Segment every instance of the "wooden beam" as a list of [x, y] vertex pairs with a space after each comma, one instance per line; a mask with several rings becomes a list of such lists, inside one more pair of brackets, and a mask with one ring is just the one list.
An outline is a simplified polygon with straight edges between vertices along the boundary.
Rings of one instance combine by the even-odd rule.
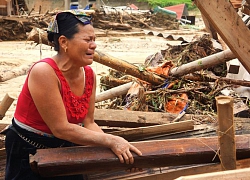
[[15, 99], [12, 97], [7, 93], [6, 93], [3, 99], [0, 104], [0, 120], [2, 120], [5, 115], [5, 114]]
[[250, 64], [249, 60], [250, 54], [250, 48], [249, 44], [250, 40], [250, 32], [248, 28], [237, 13], [231, 4], [228, 0], [207, 1], [201, 0], [193, 0], [201, 12], [208, 20], [219, 34], [226, 43], [233, 53], [240, 61], [248, 72], [250, 73]]
[[[100, 126], [119, 127], [123, 127], [132, 128], [148, 126], [164, 124], [170, 123], [179, 115], [177, 114], [169, 113], [155, 112], [133, 111], [124, 110], [104, 109], [95, 109], [94, 118], [96, 123]], [[208, 122], [212, 123], [217, 121], [217, 116], [201, 115], [189, 114], [185, 114], [180, 120], [180, 121], [189, 120], [194, 120], [198, 122]], [[242, 118], [234, 117], [234, 119], [237, 124], [242, 123], [248, 123], [250, 119], [246, 118]], [[244, 124], [244, 128], [249, 126]]]
[[[156, 125], [171, 123], [178, 115], [179, 114], [167, 113], [155, 112], [133, 111], [123, 110], [103, 109], [95, 109], [94, 118], [96, 123], [100, 126], [121, 127], [127, 127], [131, 128]], [[212, 123], [215, 119], [213, 117], [205, 115], [201, 115], [185, 114], [181, 119], [180, 121], [196, 119], [197, 120], [206, 120]]]
[[[209, 164], [195, 165], [178, 167], [172, 166], [174, 167], [169, 167], [145, 169], [142, 172], [128, 173], [121, 171], [120, 172], [102, 173], [90, 175], [88, 175], [88, 180], [94, 180], [98, 179], [109, 180], [113, 179], [126, 180], [171, 180], [181, 177], [179, 176], [184, 176], [200, 174], [206, 173], [219, 172], [221, 171], [221, 167], [220, 163], [212, 163], [214, 164]], [[243, 159], [237, 161], [237, 169], [250, 167], [250, 159]]]
[[[84, 146], [62, 148], [38, 149], [36, 154], [34, 156], [30, 156], [30, 165], [33, 171], [37, 172], [42, 176], [48, 177], [73, 174], [88, 174], [102, 172], [125, 170], [133, 167], [144, 168], [161, 167], [182, 165], [191, 164], [201, 164], [218, 162], [219, 158], [216, 156], [218, 149], [218, 136], [213, 137], [174, 139], [168, 140], [154, 141], [132, 142], [132, 144], [142, 151], [142, 156], [138, 156], [134, 154], [135, 163], [132, 165], [121, 163], [117, 157], [109, 148], [99, 147], [82, 147]], [[240, 135], [236, 136], [237, 158], [242, 159], [250, 157], [250, 135]]]
[[180, 132], [194, 129], [194, 121], [190, 120], [186, 120], [188, 121], [176, 122], [167, 124], [151, 126], [134, 128], [133, 129], [125, 130], [110, 132], [110, 134], [111, 134], [123, 137], [124, 138], [129, 141], [140, 140], [138, 139], [146, 138], [151, 136], [155, 136], [159, 135], [172, 133], [176, 132]]
[[186, 176], [180, 177], [174, 180], [215, 180], [219, 179], [234, 180], [248, 180], [250, 176], [250, 168], [242, 168], [244, 169], [231, 170], [219, 172], [208, 173], [195, 175]]

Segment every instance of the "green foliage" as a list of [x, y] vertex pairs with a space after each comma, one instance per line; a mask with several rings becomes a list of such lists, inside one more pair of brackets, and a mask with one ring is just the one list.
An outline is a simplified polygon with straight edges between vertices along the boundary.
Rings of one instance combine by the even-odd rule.
[[174, 5], [181, 4], [185, 3], [187, 6], [189, 11], [190, 10], [196, 9], [196, 7], [191, 0], [137, 0], [137, 2], [146, 2], [151, 6], [153, 7], [158, 6], [163, 7], [170, 6]]

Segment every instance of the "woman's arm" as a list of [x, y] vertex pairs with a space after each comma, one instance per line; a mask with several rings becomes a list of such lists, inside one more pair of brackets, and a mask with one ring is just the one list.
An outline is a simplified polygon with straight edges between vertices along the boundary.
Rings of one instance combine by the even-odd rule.
[[[68, 122], [65, 108], [61, 97], [60, 90], [60, 84], [56, 75], [55, 74], [53, 69], [46, 63], [41, 62], [34, 65], [30, 73], [29, 78], [28, 85], [31, 95], [40, 114], [45, 122], [56, 137], [81, 145], [94, 145], [107, 147], [111, 149], [118, 157], [122, 163], [125, 162], [129, 164], [134, 162], [133, 156], [130, 151], [133, 151], [139, 155], [141, 155], [140, 151], [124, 139], [120, 137], [105, 133], [97, 131], [90, 130], [84, 127], [74, 124]], [[97, 125], [92, 124], [93, 122], [93, 114], [90, 109], [89, 115], [87, 121], [87, 127], [95, 129]], [[95, 108], [94, 107], [94, 99], [95, 93], [93, 93], [91, 99], [91, 108]]]

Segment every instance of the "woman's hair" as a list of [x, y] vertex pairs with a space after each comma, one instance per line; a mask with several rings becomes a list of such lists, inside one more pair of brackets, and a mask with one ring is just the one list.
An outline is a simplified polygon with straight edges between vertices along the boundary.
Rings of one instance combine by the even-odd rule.
[[78, 25], [78, 24], [82, 24], [75, 16], [74, 14], [67, 12], [61, 12], [56, 15], [56, 20], [58, 28], [59, 33], [51, 32], [49, 31], [47, 36], [49, 41], [54, 44], [54, 49], [55, 51], [59, 51], [59, 44], [58, 40], [61, 35], [64, 35], [66, 38], [71, 39], [72, 39], [75, 34], [79, 32]]

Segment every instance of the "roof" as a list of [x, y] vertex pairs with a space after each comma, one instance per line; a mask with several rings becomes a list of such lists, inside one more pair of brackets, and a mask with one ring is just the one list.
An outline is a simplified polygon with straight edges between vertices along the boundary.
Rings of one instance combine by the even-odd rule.
[[177, 5], [165, 7], [164, 8], [168, 10], [176, 12], [178, 21], [180, 19], [181, 19], [182, 16], [188, 16], [188, 12], [186, 4], [181, 4]]

